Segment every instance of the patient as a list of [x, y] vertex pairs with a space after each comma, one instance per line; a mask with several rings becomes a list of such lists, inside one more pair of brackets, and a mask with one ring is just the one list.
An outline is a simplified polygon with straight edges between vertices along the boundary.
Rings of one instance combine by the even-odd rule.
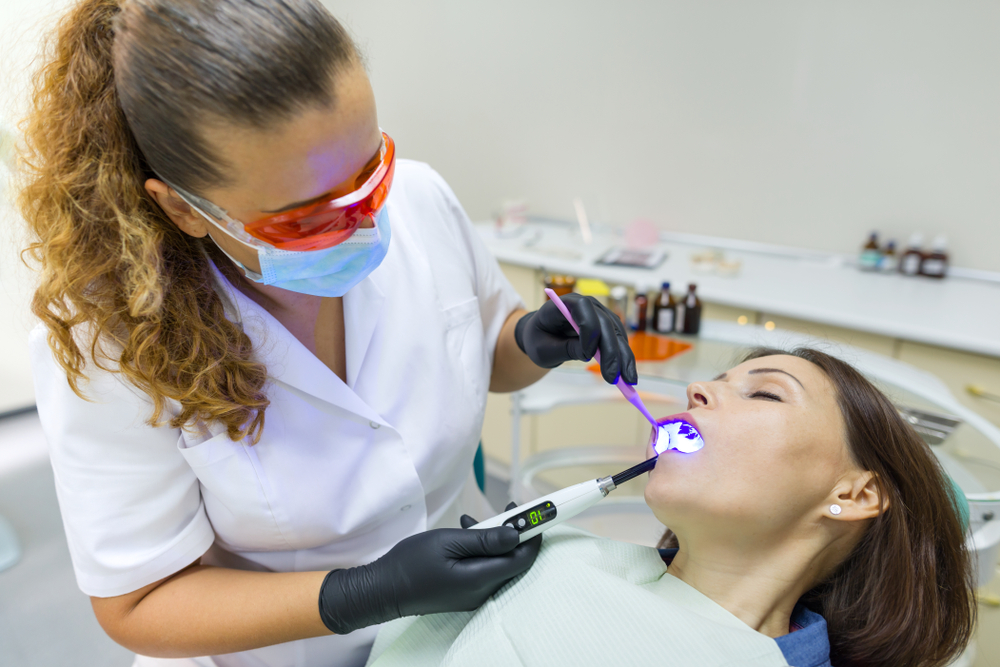
[[530, 571], [500, 591], [478, 611], [400, 620], [383, 628], [369, 664], [592, 664], [751, 665], [928, 667], [946, 664], [964, 648], [974, 625], [973, 573], [951, 487], [931, 452], [882, 394], [848, 364], [819, 351], [758, 349], [740, 364], [713, 380], [689, 385], [687, 419], [701, 431], [706, 447], [690, 455], [667, 450], [650, 474], [644, 497], [659, 521], [670, 527], [657, 550], [598, 538], [571, 528], [556, 527], [545, 534], [539, 559]]

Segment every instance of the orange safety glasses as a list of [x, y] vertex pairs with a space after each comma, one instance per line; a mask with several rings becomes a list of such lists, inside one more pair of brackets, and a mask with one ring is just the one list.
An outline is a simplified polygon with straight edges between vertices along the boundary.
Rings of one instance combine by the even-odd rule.
[[383, 143], [379, 153], [362, 173], [359, 179], [367, 176], [362, 185], [352, 192], [341, 197], [322, 200], [288, 211], [266, 217], [254, 222], [242, 224], [245, 232], [257, 239], [281, 250], [305, 251], [324, 249], [340, 244], [352, 235], [365, 219], [375, 219], [387, 199], [394, 175], [395, 159], [394, 141], [383, 131]]

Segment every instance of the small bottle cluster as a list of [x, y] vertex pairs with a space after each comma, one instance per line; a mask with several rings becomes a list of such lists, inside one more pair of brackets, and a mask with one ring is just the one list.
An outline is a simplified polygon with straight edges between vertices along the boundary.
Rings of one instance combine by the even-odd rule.
[[696, 335], [700, 331], [702, 303], [697, 294], [697, 284], [689, 283], [687, 293], [679, 300], [671, 292], [669, 282], [663, 282], [659, 291], [644, 287], [637, 288], [629, 324], [633, 330], [643, 332], [650, 331], [661, 334], [669, 334], [674, 333]]
[[561, 296], [573, 291], [598, 298], [634, 332], [651, 332], [661, 334], [682, 334], [697, 335], [700, 331], [703, 305], [697, 294], [697, 285], [691, 282], [685, 295], [675, 295], [671, 291], [669, 282], [662, 282], [659, 291], [647, 285], [638, 285], [630, 304], [628, 287], [621, 285], [609, 287], [600, 280], [580, 279], [565, 275], [545, 275], [544, 286], [553, 290]]
[[858, 267], [864, 271], [888, 273], [899, 273], [909, 276], [919, 275], [934, 278], [943, 278], [947, 273], [948, 265], [947, 238], [942, 234], [934, 237], [928, 250], [924, 248], [924, 238], [922, 233], [916, 232], [912, 234], [905, 249], [900, 253], [894, 240], [889, 240], [884, 246], [880, 246], [877, 232], [872, 232], [867, 243], [861, 249], [858, 260]]

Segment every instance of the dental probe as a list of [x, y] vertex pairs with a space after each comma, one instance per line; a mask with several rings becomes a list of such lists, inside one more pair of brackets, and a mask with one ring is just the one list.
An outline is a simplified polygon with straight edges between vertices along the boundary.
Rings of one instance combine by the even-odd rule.
[[620, 485], [654, 468], [658, 459], [657, 455], [616, 475], [583, 482], [563, 489], [542, 497], [472, 526], [473, 529], [483, 529], [506, 525], [514, 528], [520, 533], [519, 541], [523, 542], [546, 530], [575, 516], [597, 503]]

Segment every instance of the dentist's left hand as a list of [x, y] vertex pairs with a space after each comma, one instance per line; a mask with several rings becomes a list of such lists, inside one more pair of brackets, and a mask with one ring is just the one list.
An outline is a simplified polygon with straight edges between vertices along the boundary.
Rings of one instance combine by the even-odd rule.
[[616, 383], [620, 375], [627, 384], [637, 384], [637, 374], [635, 358], [629, 346], [627, 334], [623, 324], [618, 317], [594, 298], [571, 293], [561, 297], [580, 329], [579, 335], [552, 301], [547, 301], [539, 310], [526, 314], [517, 322], [514, 332], [515, 343], [537, 365], [544, 368], [553, 368], [568, 360], [589, 361], [599, 349], [601, 356], [601, 373], [605, 381], [612, 384]]

